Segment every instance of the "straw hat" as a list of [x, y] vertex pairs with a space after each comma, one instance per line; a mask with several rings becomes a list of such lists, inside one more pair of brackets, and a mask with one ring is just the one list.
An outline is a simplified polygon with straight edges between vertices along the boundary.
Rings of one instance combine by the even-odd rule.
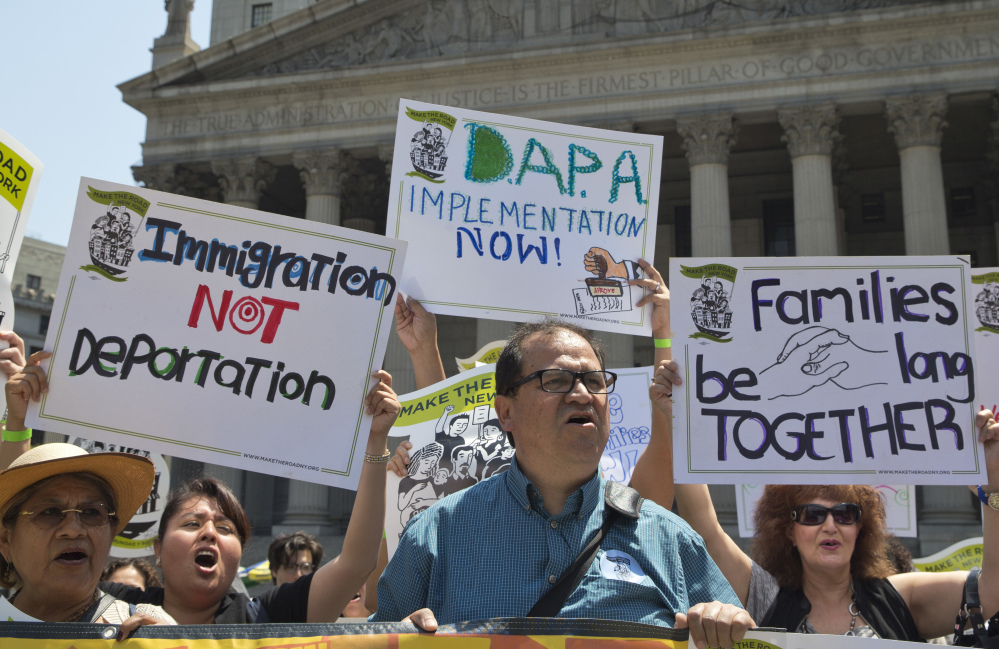
[[116, 502], [118, 523], [115, 529], [115, 535], [121, 532], [140, 506], [147, 500], [152, 487], [155, 475], [154, 465], [149, 459], [128, 453], [98, 453], [92, 454], [74, 445], [62, 443], [50, 443], [36, 446], [13, 461], [8, 468], [0, 473], [0, 514], [5, 512], [11, 499], [24, 489], [41, 480], [53, 476], [72, 473], [88, 473], [98, 476], [110, 486]]

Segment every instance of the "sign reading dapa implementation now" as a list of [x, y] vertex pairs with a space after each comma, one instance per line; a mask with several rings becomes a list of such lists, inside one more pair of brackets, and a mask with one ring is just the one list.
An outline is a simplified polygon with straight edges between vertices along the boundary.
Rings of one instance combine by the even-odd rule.
[[362, 405], [374, 371], [380, 367], [391, 325], [397, 281], [405, 256], [406, 242], [344, 228], [83, 178], [46, 346], [53, 353], [47, 364], [50, 392], [29, 409], [28, 422], [35, 427], [148, 451], [347, 488], [355, 488], [371, 420]]
[[647, 291], [627, 281], [643, 276], [637, 260], [654, 260], [662, 137], [571, 126], [420, 103], [403, 99], [400, 104], [391, 180], [387, 235], [410, 241], [407, 270], [399, 288], [436, 313], [522, 322], [543, 315], [555, 315], [591, 329], [650, 336], [651, 305], [635, 307]]
[[970, 484], [985, 478], [984, 456], [973, 421], [977, 410], [975, 349], [972, 321], [971, 269], [966, 257], [880, 257], [671, 259], [671, 317], [674, 357], [680, 364], [684, 383], [675, 390], [674, 473], [678, 482], [802, 484]]

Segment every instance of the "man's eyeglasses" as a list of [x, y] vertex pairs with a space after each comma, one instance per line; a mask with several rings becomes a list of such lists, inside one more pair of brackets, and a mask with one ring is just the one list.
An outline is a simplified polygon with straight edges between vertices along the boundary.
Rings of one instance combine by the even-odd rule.
[[306, 575], [312, 573], [314, 568], [313, 564], [309, 562], [303, 562], [299, 563], [290, 563], [285, 565], [285, 569], [289, 572], [298, 572], [301, 574]]
[[43, 528], [54, 528], [61, 524], [68, 513], [75, 512], [79, 521], [84, 527], [97, 528], [108, 525], [115, 516], [115, 512], [110, 511], [104, 504], [88, 505], [82, 509], [78, 508], [60, 509], [56, 507], [49, 507], [37, 512], [21, 511], [19, 515], [28, 516], [30, 521]]
[[798, 524], [809, 526], [821, 525], [826, 521], [828, 514], [832, 513], [834, 522], [841, 525], [852, 525], [857, 523], [861, 520], [862, 508], [856, 503], [841, 503], [829, 508], [816, 504], [807, 504], [796, 507], [792, 510], [791, 518]]
[[591, 394], [605, 394], [613, 392], [617, 376], [614, 372], [602, 370], [575, 372], [564, 369], [543, 369], [526, 376], [508, 387], [507, 393], [535, 379], [539, 379], [541, 390], [552, 393], [567, 393], [572, 391], [578, 379]]

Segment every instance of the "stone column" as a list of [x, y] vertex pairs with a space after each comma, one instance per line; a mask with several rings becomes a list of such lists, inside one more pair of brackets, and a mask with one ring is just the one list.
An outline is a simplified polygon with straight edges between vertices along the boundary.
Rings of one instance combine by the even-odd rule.
[[379, 143], [378, 150], [378, 156], [381, 161], [385, 163], [385, 169], [386, 177], [391, 181], [392, 173], [392, 168], [394, 153], [394, 142]]
[[941, 158], [942, 129], [947, 126], [945, 119], [947, 100], [945, 92], [923, 95], [917, 94], [890, 98], [885, 102], [889, 131], [893, 133], [900, 153], [905, 244], [906, 255], [950, 254], [945, 195]]
[[919, 486], [917, 490], [917, 520], [921, 555], [926, 556], [941, 550], [958, 540], [981, 535], [982, 529], [977, 510], [979, 506], [977, 497], [964, 486]]
[[300, 172], [306, 195], [306, 220], [339, 225], [341, 220], [341, 189], [344, 172], [344, 154], [339, 148], [323, 150], [298, 151], [293, 154], [293, 164]]
[[256, 156], [245, 156], [241, 157], [217, 160], [212, 160], [212, 172], [218, 176], [225, 203], [232, 205], [254, 209], [258, 208], [260, 191], [273, 180], [276, 174], [276, 170], [273, 166]]
[[737, 127], [731, 114], [682, 117], [677, 119], [677, 130], [683, 139], [683, 145], [690, 165], [691, 181], [691, 205], [692, 255], [697, 256], [731, 256], [732, 252], [728, 181], [728, 166], [729, 151], [737, 136]]
[[277, 535], [302, 530], [317, 536], [329, 535], [339, 533], [331, 523], [329, 515], [329, 490], [328, 486], [291, 479], [289, 483], [288, 505], [281, 523], [273, 526], [272, 535]]
[[230, 467], [206, 463], [204, 466], [204, 473], [222, 482], [229, 487], [238, 500], [242, 501], [244, 497], [243, 480], [244, 471], [243, 470]]
[[137, 166], [132, 167], [133, 178], [138, 182], [141, 182], [147, 188], [165, 192], [176, 193], [176, 165], [172, 163], [164, 163], [166, 164]]
[[838, 233], [833, 181], [832, 162], [833, 147], [837, 134], [838, 115], [835, 105], [830, 103], [778, 109], [778, 119], [785, 132], [781, 140], [787, 144], [792, 160], [794, 199], [795, 244], [796, 254], [800, 256], [838, 255]]
[[199, 51], [200, 47], [192, 40], [190, 32], [190, 14], [194, 6], [194, 0], [166, 0], [165, 6], [168, 13], [168, 23], [165, 33], [161, 36], [154, 40], [154, 45], [151, 51], [153, 55], [153, 69], [158, 68], [171, 62]]

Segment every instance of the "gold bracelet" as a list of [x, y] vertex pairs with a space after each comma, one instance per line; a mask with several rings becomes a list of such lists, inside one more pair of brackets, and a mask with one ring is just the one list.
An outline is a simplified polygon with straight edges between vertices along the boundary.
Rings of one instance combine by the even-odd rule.
[[387, 449], [383, 455], [373, 455], [365, 453], [364, 456], [364, 462], [372, 463], [376, 464], [387, 463], [391, 459], [392, 455]]

